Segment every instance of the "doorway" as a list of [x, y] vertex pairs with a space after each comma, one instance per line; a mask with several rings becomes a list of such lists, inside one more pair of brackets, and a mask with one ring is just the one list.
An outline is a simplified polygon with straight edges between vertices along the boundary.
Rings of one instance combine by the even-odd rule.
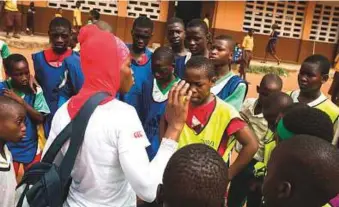
[[189, 21], [196, 18], [201, 18], [202, 2], [200, 1], [179, 1], [175, 2], [177, 3], [175, 10], [176, 15], [175, 16], [182, 19], [184, 21], [185, 25], [186, 26]]

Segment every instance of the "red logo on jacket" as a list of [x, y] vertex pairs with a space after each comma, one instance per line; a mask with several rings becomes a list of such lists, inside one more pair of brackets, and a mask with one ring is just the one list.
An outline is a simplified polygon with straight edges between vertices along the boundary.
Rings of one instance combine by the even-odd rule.
[[142, 131], [138, 131], [134, 133], [134, 138], [139, 138], [143, 137], [143, 135]]

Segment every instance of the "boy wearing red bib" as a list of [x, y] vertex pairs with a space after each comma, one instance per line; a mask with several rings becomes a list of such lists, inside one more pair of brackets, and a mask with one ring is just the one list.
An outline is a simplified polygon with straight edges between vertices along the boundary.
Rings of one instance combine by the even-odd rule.
[[187, 118], [186, 123], [180, 137], [179, 148], [194, 143], [203, 143], [215, 149], [223, 157], [226, 162], [229, 162], [229, 154], [234, 146], [235, 140], [239, 141], [244, 147], [240, 152], [234, 163], [230, 166], [228, 174], [229, 178], [231, 179], [243, 169], [251, 160], [258, 149], [258, 145], [256, 137], [241, 118], [236, 109], [211, 93], [210, 90], [216, 80], [215, 72], [213, 63], [205, 57], [198, 56], [196, 57], [192, 57], [186, 64], [185, 76], [185, 81], [189, 83], [192, 94], [191, 101]]

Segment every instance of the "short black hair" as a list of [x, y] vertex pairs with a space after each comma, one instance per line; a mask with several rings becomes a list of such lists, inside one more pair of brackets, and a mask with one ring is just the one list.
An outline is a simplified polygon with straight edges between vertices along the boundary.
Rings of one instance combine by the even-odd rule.
[[327, 57], [324, 56], [319, 54], [315, 54], [308, 57], [303, 61], [302, 65], [306, 64], [316, 66], [319, 71], [320, 71], [322, 75], [328, 75], [331, 67], [331, 64]]
[[61, 11], [63, 9], [60, 7], [56, 9], [58, 10], [56, 11]]
[[212, 148], [204, 144], [191, 144], [180, 149], [171, 157], [164, 172], [163, 179], [163, 199], [165, 203], [172, 207], [209, 207], [222, 206], [228, 182], [229, 182], [227, 166], [219, 154]]
[[90, 15], [96, 20], [99, 20], [100, 18], [100, 14], [98, 10], [97, 9], [93, 9], [90, 11]]
[[67, 28], [71, 33], [72, 27], [72, 26], [69, 20], [63, 17], [56, 17], [52, 20], [51, 21], [49, 25], [49, 31], [50, 31], [54, 28], [59, 27], [63, 27]]
[[3, 64], [5, 69], [6, 74], [10, 75], [11, 74], [13, 73], [14, 64], [19, 62], [22, 61], [24, 61], [28, 66], [28, 62], [27, 60], [23, 55], [19, 54], [12, 54], [10, 55], [6, 58], [3, 60]]
[[271, 73], [267, 74], [266, 74], [262, 79], [260, 83], [260, 86], [265, 85], [269, 85], [273, 84], [277, 85], [280, 89], [281, 91], [283, 86], [283, 82], [282, 80], [278, 75]]
[[177, 17], [173, 17], [169, 19], [167, 23], [167, 26], [175, 23], [179, 23], [180, 24], [185, 28], [185, 25], [182, 19]]
[[12, 110], [10, 109], [17, 108], [21, 108], [22, 110], [26, 110], [25, 109], [21, 104], [14, 100], [5, 96], [0, 96], [0, 118], [1, 120], [5, 120], [8, 116], [8, 115]]
[[297, 198], [300, 203], [310, 202], [315, 205], [311, 206], [321, 206], [337, 195], [339, 191], [338, 188], [339, 176], [339, 150], [330, 143], [317, 137], [306, 135], [297, 135], [290, 139], [280, 143], [273, 152], [270, 161], [269, 165], [274, 163], [278, 170], [276, 175], [279, 180], [290, 182], [292, 184], [294, 200], [295, 202]]
[[175, 59], [175, 57], [174, 53], [171, 48], [164, 46], [157, 48], [154, 52], [152, 56], [152, 61], [159, 59], [168, 61], [169, 62], [174, 63]]
[[201, 70], [205, 70], [205, 71], [207, 75], [210, 79], [216, 76], [216, 73], [215, 68], [213, 62], [209, 59], [203, 56], [194, 56], [190, 58], [190, 59], [186, 64], [186, 70], [191, 69]]
[[187, 25], [187, 28], [198, 27], [199, 27], [203, 30], [206, 35], [209, 34], [208, 26], [207, 25], [203, 20], [199, 19], [195, 19], [191, 20]]
[[142, 28], [148, 28], [152, 30], [153, 32], [154, 25], [153, 21], [151, 19], [146, 16], [140, 16], [134, 20], [133, 25], [133, 29], [137, 27]]
[[220, 35], [214, 38], [217, 40], [221, 40], [229, 42], [229, 48], [232, 48], [232, 52], [233, 50], [233, 49], [235, 46], [235, 42], [233, 38], [231, 36], [227, 35]]
[[309, 107], [303, 108], [296, 108], [292, 109], [285, 113], [282, 119], [285, 127], [291, 132], [295, 134], [305, 134], [313, 136], [319, 137], [329, 142], [332, 142], [334, 134], [333, 129], [333, 124], [330, 118], [327, 114], [320, 110], [315, 108]]
[[289, 95], [285, 93], [280, 91], [281, 92], [275, 92], [269, 95], [264, 103], [264, 105], [276, 108], [279, 108], [281, 113], [285, 108], [286, 108], [293, 104], [293, 100]]

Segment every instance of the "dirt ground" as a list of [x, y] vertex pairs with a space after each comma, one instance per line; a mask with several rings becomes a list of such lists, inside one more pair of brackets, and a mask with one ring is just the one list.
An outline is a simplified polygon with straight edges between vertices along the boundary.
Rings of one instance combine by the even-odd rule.
[[[263, 75], [261, 74], [247, 74], [249, 83], [250, 81], [249, 89], [247, 97], [256, 97], [257, 95], [256, 91], [256, 87], [260, 82]], [[295, 89], [298, 87], [297, 80], [297, 73], [295, 72], [291, 72], [288, 77], [282, 77], [284, 85], [283, 86], [283, 90], [286, 91], [290, 91]], [[10, 48], [11, 52], [14, 53], [18, 53], [22, 54], [28, 59], [30, 66], [31, 72], [33, 69], [33, 65], [32, 61], [31, 54], [40, 51], [37, 49], [34, 50], [30, 49], [24, 49]], [[331, 79], [323, 86], [322, 91], [327, 95], [328, 90], [332, 82], [332, 79]]]

